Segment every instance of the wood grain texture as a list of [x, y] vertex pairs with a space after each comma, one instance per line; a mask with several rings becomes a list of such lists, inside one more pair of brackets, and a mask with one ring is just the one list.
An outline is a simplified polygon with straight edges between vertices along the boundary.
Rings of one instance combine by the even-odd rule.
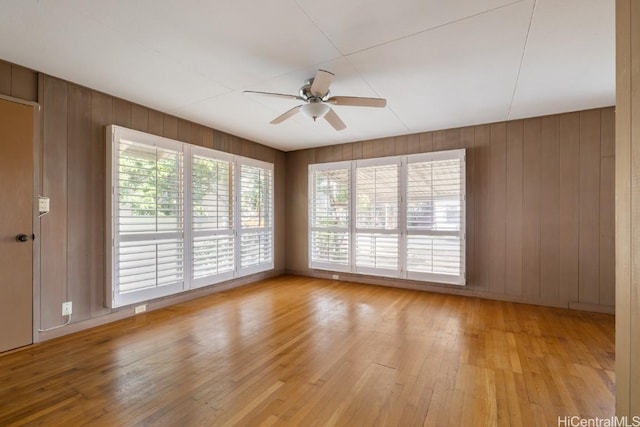
[[474, 163], [475, 171], [474, 188], [467, 191], [474, 191], [474, 228], [475, 232], [474, 253], [474, 282], [469, 285], [475, 290], [490, 291], [490, 256], [491, 240], [490, 194], [489, 190], [490, 182], [490, 125], [476, 126], [474, 137]]
[[0, 60], [0, 94], [8, 96], [11, 96], [11, 68], [12, 64], [5, 61]]
[[632, 1], [630, 14], [631, 18], [630, 40], [632, 81], [630, 87], [631, 91], [630, 104], [631, 119], [630, 123], [632, 168], [631, 175], [631, 206], [632, 224], [631, 228], [632, 234], [631, 250], [632, 256], [631, 273], [630, 326], [631, 363], [629, 374], [630, 380], [630, 404], [629, 413], [635, 415], [640, 414], [640, 367], [637, 361], [640, 354], [640, 227], [636, 226], [640, 223], [640, 190], [639, 186], [640, 180], [640, 4]]
[[73, 318], [77, 320], [84, 320], [91, 317], [91, 265], [87, 260], [87, 255], [91, 254], [89, 237], [92, 233], [91, 210], [91, 195], [96, 189], [92, 188], [90, 179], [91, 173], [91, 145], [86, 142], [91, 140], [91, 94], [90, 90], [69, 83], [67, 93], [67, 216], [67, 252], [66, 256], [67, 270], [67, 301], [74, 302]]
[[32, 70], [4, 61], [0, 60], [0, 94], [13, 97], [18, 99], [35, 102], [38, 101], [38, 93], [39, 89], [38, 80], [38, 73]]
[[[105, 306], [105, 233], [95, 230], [105, 230], [106, 212], [105, 200], [106, 160], [106, 126], [113, 122], [113, 97], [96, 92], [91, 93], [91, 145], [89, 161], [91, 165], [89, 179], [91, 186], [90, 206], [91, 232], [88, 237], [90, 244], [89, 255], [91, 298], [91, 314], [92, 318], [100, 316], [110, 312]], [[98, 191], [100, 187], [104, 191]]]
[[506, 223], [506, 257], [505, 261], [506, 267], [506, 294], [510, 295], [521, 296], [523, 292], [523, 238], [522, 234], [523, 228], [523, 129], [523, 120], [507, 122], [506, 161], [506, 211], [505, 215]]
[[540, 297], [540, 258], [541, 230], [540, 226], [541, 202], [541, 122], [539, 118], [524, 120], [523, 143], [524, 156], [523, 161], [523, 294], [532, 297]]
[[614, 320], [612, 316], [349, 283], [287, 276], [166, 308], [1, 356], [0, 424], [135, 425], [291, 425], [557, 425], [557, 417], [568, 413], [584, 418], [614, 415], [613, 350]]
[[540, 242], [540, 294], [542, 299], [556, 302], [559, 298], [560, 239], [559, 210], [559, 197], [560, 165], [559, 116], [555, 115], [541, 118], [541, 170], [540, 183], [542, 190], [540, 204], [540, 225], [541, 229]]
[[600, 304], [614, 306], [615, 302], [615, 113], [613, 109], [606, 109], [601, 111], [601, 161], [600, 198], [600, 234], [599, 238], [600, 244], [600, 279], [599, 283], [600, 295]]
[[490, 289], [492, 293], [502, 294], [506, 293], [506, 166], [506, 123], [492, 124], [490, 128], [490, 165], [489, 184], [490, 204], [489, 208], [490, 216]]
[[36, 72], [32, 70], [13, 64], [11, 65], [11, 96], [17, 98], [29, 101], [37, 101], [38, 93], [38, 77]]
[[616, 82], [616, 190], [615, 194], [616, 206], [616, 326], [616, 378], [620, 378], [620, 385], [616, 393], [616, 414], [631, 416], [640, 414], [640, 369], [637, 362], [640, 352], [640, 255], [640, 199], [639, 195], [640, 173], [640, 6], [636, 1], [621, 0], [616, 3], [616, 71], [617, 75]]
[[44, 78], [44, 91], [43, 108], [44, 112], [43, 129], [43, 159], [42, 163], [43, 195], [50, 198], [50, 212], [41, 218], [41, 254], [41, 328], [50, 328], [64, 323], [61, 313], [61, 303], [67, 300], [67, 220], [68, 216], [67, 205], [67, 107], [67, 83], [48, 76]]
[[560, 256], [562, 260], [559, 272], [559, 280], [562, 285], [559, 291], [560, 301], [579, 301], [579, 267], [580, 211], [580, 147], [579, 132], [580, 120], [579, 113], [571, 113], [560, 116], [560, 180], [559, 184], [560, 196], [559, 209], [560, 219]]
[[580, 254], [579, 301], [584, 303], [599, 304], [599, 275], [600, 261], [599, 257], [600, 239], [599, 227], [600, 219], [600, 111], [596, 110], [580, 111]]

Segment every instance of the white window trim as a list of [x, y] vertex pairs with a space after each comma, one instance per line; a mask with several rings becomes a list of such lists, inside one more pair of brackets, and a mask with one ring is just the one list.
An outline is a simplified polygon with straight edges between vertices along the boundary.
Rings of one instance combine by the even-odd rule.
[[[465, 148], [444, 151], [358, 160], [316, 164], [310, 164], [308, 170], [308, 193], [309, 197], [308, 216], [308, 262], [309, 268], [314, 269], [408, 279], [413, 280], [464, 286], [466, 282], [466, 208], [465, 204], [466, 196]], [[460, 227], [458, 231], [440, 231], [412, 230], [407, 227], [407, 194], [408, 164], [413, 163], [451, 159], [458, 159], [462, 161], [460, 180], [462, 197]], [[311, 234], [319, 228], [312, 225], [313, 215], [313, 204], [311, 200], [314, 194], [314, 172], [335, 169], [349, 169], [349, 226], [347, 230], [340, 228], [335, 230], [349, 233], [349, 261], [347, 265], [343, 265], [314, 261]], [[391, 230], [381, 229], [357, 229], [356, 224], [355, 205], [354, 201], [356, 197], [356, 172], [358, 167], [391, 165], [396, 163], [399, 169], [398, 178], [399, 206], [398, 229]], [[408, 271], [406, 267], [407, 263], [407, 244], [409, 235], [454, 236], [460, 238], [460, 275], [454, 275]], [[398, 235], [398, 258], [399, 268], [394, 270], [366, 267], [357, 267], [355, 260], [355, 237], [357, 232], [371, 232], [379, 234], [391, 234]], [[321, 230], [331, 231], [328, 227]]]
[[[240, 277], [273, 269], [275, 256], [274, 207], [274, 164], [193, 145], [111, 124], [107, 128], [106, 197], [106, 306], [112, 308], [135, 304]], [[136, 241], [136, 236], [120, 236], [117, 229], [116, 221], [118, 217], [114, 181], [117, 176], [117, 164], [113, 161], [116, 157], [120, 139], [129, 139], [137, 143], [182, 152], [182, 173], [183, 211], [182, 238], [184, 254], [183, 259], [183, 281], [174, 284], [122, 293], [118, 292], [116, 281], [117, 269], [116, 263], [117, 257], [116, 251], [121, 241]], [[234, 243], [234, 271], [192, 280], [192, 239], [194, 234], [192, 230], [191, 166], [193, 154], [233, 163], [234, 170], [233, 180], [234, 186], [233, 202], [234, 206], [233, 233]], [[240, 218], [240, 166], [244, 164], [269, 170], [271, 174], [270, 188], [267, 195], [270, 199], [268, 205], [269, 225], [259, 229], [271, 234], [271, 256], [269, 261], [244, 269], [240, 268], [240, 237], [241, 233]], [[176, 233], [149, 233], [148, 237], [156, 239], [169, 236], [174, 237]], [[230, 234], [223, 229], [219, 234]]]

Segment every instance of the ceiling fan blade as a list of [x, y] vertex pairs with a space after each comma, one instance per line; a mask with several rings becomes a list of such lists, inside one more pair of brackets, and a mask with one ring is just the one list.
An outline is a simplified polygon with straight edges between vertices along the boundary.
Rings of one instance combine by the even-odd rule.
[[317, 96], [322, 97], [326, 96], [329, 91], [329, 87], [333, 79], [334, 75], [333, 73], [323, 70], [318, 70], [313, 80], [313, 82], [309, 90], [313, 94]]
[[293, 99], [302, 100], [304, 101], [305, 99], [297, 95], [282, 94], [278, 93], [265, 92], [257, 91], [246, 90], [242, 92], [245, 93], [256, 94], [263, 95], [277, 97]]
[[274, 124], [278, 124], [291, 117], [298, 113], [302, 105], [299, 105], [289, 110], [277, 117], [269, 123]]
[[347, 96], [337, 96], [329, 98], [325, 101], [334, 105], [347, 106], [377, 107], [381, 108], [386, 106], [386, 99], [380, 98], [351, 97]]
[[324, 117], [334, 129], [338, 131], [343, 130], [347, 127], [344, 123], [335, 112], [334, 110], [330, 109], [326, 114]]

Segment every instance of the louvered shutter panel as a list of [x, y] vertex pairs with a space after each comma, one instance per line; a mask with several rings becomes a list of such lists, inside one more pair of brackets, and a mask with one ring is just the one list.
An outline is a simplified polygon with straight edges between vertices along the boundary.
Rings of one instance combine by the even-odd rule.
[[411, 160], [408, 165], [407, 177], [407, 269], [409, 278], [459, 284], [464, 283], [464, 217], [465, 213], [464, 176], [464, 150], [454, 150], [424, 156]]
[[234, 222], [233, 163], [229, 160], [212, 158], [207, 156], [193, 154], [192, 159], [191, 199], [192, 209], [192, 277], [194, 286], [213, 283], [231, 278], [235, 267], [234, 244]]
[[349, 206], [350, 202], [350, 167], [341, 167], [337, 165], [331, 169], [321, 168], [316, 168], [311, 172], [309, 201], [310, 205], [310, 266], [314, 268], [329, 269], [340, 271], [348, 271], [350, 258], [349, 254], [350, 246], [350, 238], [349, 234], [350, 220]]
[[114, 217], [115, 237], [118, 242], [115, 251], [115, 283], [118, 293], [124, 295], [135, 291], [150, 290], [150, 295], [155, 295], [154, 289], [166, 287], [182, 287], [184, 279], [184, 253], [182, 169], [182, 154], [180, 150], [146, 145], [122, 139], [116, 142], [114, 193]]
[[355, 266], [356, 272], [397, 276], [399, 268], [399, 163], [375, 165], [364, 162], [356, 164], [355, 199], [354, 197], [356, 222], [355, 245]]
[[273, 171], [271, 167], [242, 163], [240, 167], [240, 252], [239, 256], [241, 273], [248, 274], [273, 268]]

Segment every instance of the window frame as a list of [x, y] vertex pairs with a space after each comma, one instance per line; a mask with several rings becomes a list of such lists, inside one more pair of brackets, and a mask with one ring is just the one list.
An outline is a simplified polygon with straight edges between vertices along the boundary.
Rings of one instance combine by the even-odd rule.
[[[420, 281], [465, 286], [466, 280], [466, 149], [455, 149], [443, 151], [336, 162], [310, 164], [308, 168], [308, 195], [309, 199], [308, 222], [308, 264], [310, 269], [314, 269], [386, 277], [392, 277]], [[429, 231], [409, 228], [407, 223], [408, 213], [408, 185], [409, 165], [413, 163], [428, 162], [440, 160], [458, 160], [460, 164], [460, 209], [459, 228], [455, 231]], [[316, 171], [329, 171], [339, 169], [349, 169], [349, 223], [348, 228], [349, 244], [348, 265], [342, 265], [315, 261], [312, 233], [318, 229], [313, 223], [314, 219], [315, 175]], [[398, 170], [398, 205], [397, 228], [392, 231], [357, 227], [356, 209], [357, 201], [356, 184], [358, 167], [384, 166], [397, 164]], [[453, 235], [459, 238], [459, 275], [430, 272], [408, 271], [409, 237], [413, 235]], [[360, 266], [356, 262], [356, 237], [358, 232], [371, 232], [398, 236], [398, 268], [394, 270], [390, 269]]]
[[[171, 295], [241, 277], [274, 269], [275, 256], [274, 185], [274, 164], [186, 143], [114, 125], [108, 125], [106, 135], [106, 231], [106, 292], [105, 305], [110, 308], [121, 307]], [[122, 241], [136, 239], [128, 236], [124, 240], [119, 232], [119, 195], [116, 189], [118, 176], [119, 158], [119, 144], [122, 139], [129, 140], [138, 145], [143, 145], [176, 151], [181, 155], [181, 176], [182, 206], [181, 231], [177, 234], [182, 234], [182, 280], [175, 284], [160, 286], [146, 289], [120, 292], [118, 277], [118, 249]], [[222, 234], [233, 236], [233, 271], [194, 279], [193, 252], [194, 237], [202, 233], [194, 232], [193, 200], [192, 195], [193, 155], [230, 163], [232, 169], [232, 198], [233, 224], [231, 232], [213, 232], [213, 235]], [[260, 229], [270, 236], [269, 259], [249, 269], [242, 269], [240, 265], [240, 199], [241, 195], [240, 182], [241, 165], [249, 165], [269, 171], [270, 181], [265, 193], [268, 198], [267, 214], [270, 222]]]

